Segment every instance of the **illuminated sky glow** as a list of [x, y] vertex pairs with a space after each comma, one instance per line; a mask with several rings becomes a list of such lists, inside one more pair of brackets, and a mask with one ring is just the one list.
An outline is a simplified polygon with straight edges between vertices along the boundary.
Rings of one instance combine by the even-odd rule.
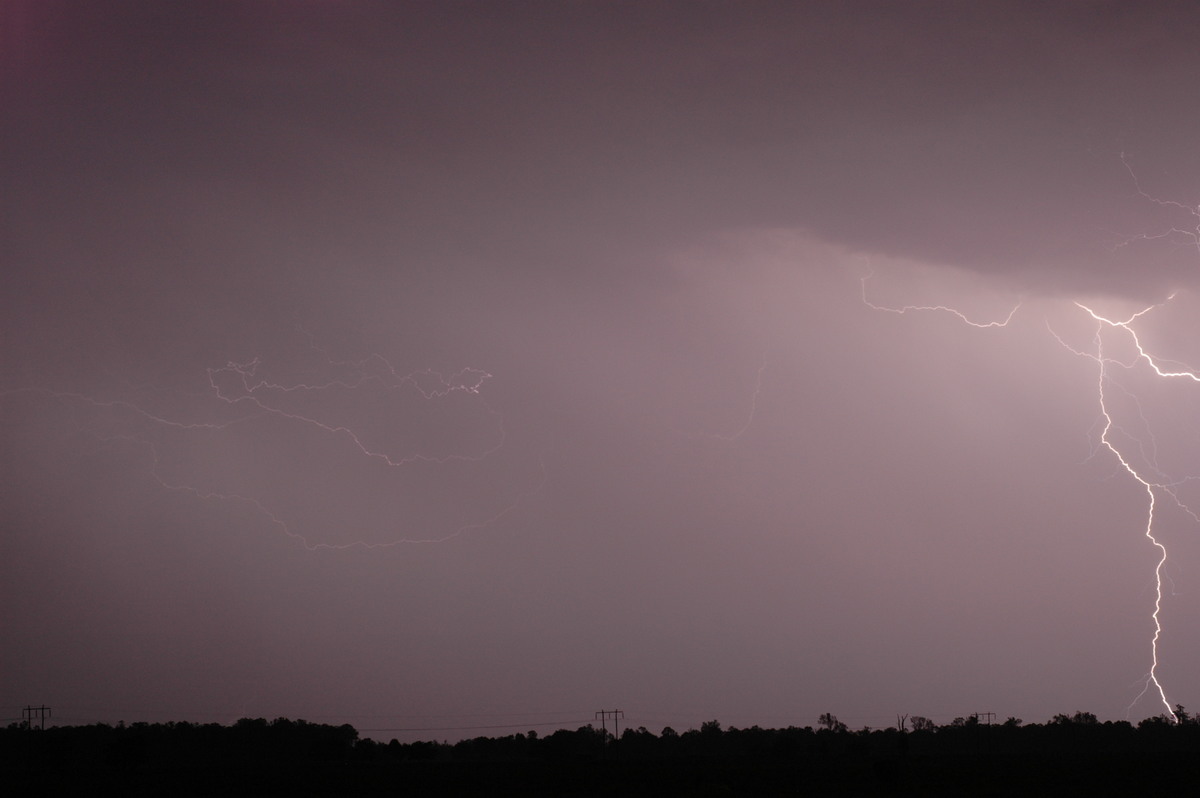
[[889, 726], [903, 712], [943, 721], [983, 710], [1035, 721], [1078, 710], [1132, 720], [1200, 702], [1190, 677], [1200, 665], [1199, 389], [1200, 173], [1196, 110], [1181, 84], [1200, 67], [1193, 8], [1169, 3], [294, 3], [88, 3], [10, 0], [1, 9], [5, 265], [1, 383], [0, 707], [47, 703], [61, 722], [293, 716], [383, 730], [377, 736], [454, 738], [477, 728], [578, 726], [617, 706], [630, 726], [809, 725], [827, 711], [853, 726]]

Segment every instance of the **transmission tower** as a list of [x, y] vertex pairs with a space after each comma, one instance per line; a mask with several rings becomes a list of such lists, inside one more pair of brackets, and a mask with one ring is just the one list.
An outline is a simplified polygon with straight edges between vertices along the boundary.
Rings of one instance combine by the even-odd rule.
[[44, 705], [37, 707], [27, 705], [22, 711], [22, 719], [26, 728], [32, 728], [32, 720], [35, 714], [39, 716], [40, 720], [40, 728], [44, 730], [46, 718], [51, 715], [51, 708]]
[[619, 732], [618, 721], [624, 717], [623, 711], [618, 709], [612, 710], [601, 710], [596, 712], [594, 717], [601, 720], [603, 731], [607, 740], [606, 723], [607, 719], [611, 718], [614, 723], [614, 739], [619, 738]]

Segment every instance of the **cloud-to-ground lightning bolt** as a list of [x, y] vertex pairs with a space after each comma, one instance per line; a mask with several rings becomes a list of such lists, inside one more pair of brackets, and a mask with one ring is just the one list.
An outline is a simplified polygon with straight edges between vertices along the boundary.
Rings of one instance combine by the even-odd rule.
[[[269, 420], [342, 442], [339, 446], [366, 463], [389, 470], [424, 465], [432, 467], [481, 463], [500, 452], [508, 437], [503, 417], [482, 396], [483, 385], [492, 375], [480, 369], [465, 368], [448, 375], [427, 369], [403, 374], [377, 353], [359, 361], [335, 361], [310, 341], [310, 347], [321, 354], [324, 367], [337, 375], [333, 378], [306, 382], [283, 382], [267, 379], [262, 360], [255, 358], [206, 370], [208, 390], [202, 395], [208, 406], [194, 418], [176, 417], [131, 398], [110, 398], [88, 393], [37, 387], [10, 389], [3, 396], [27, 395], [66, 404], [74, 414], [89, 413], [86, 424], [80, 423], [97, 441], [121, 441], [147, 447], [150, 477], [165, 490], [189, 494], [197, 499], [247, 505], [273, 526], [309, 550], [388, 547], [406, 544], [442, 542], [495, 524], [544, 487], [547, 471], [540, 465], [541, 476], [530, 480], [532, 484], [478, 519], [423, 533], [412, 531], [377, 541], [357, 540], [344, 543], [321, 541], [293, 529], [282, 512], [268, 501], [237, 490], [215, 489], [168, 475], [164, 462], [173, 435], [211, 436]], [[327, 395], [351, 396], [369, 386], [385, 396], [402, 389], [430, 404], [460, 395], [470, 398], [476, 414], [481, 410], [492, 421], [468, 451], [431, 452], [409, 443], [399, 452], [396, 445], [370, 441], [370, 433], [337, 416], [333, 400], [321, 408], [303, 407]], [[397, 519], [396, 527], [405, 528], [405, 519]]]
[[[1096, 345], [1096, 359], [1100, 365], [1098, 389], [1105, 426], [1101, 441], [1109, 448], [1132, 477], [1144, 486], [1149, 496], [1149, 508], [1147, 514], [1146, 535], [1160, 550], [1161, 556], [1155, 570], [1156, 596], [1154, 615], [1155, 632], [1151, 644], [1152, 665], [1146, 684], [1138, 699], [1153, 687], [1166, 708], [1168, 717], [1175, 718], [1164, 690], [1157, 677], [1159, 639], [1162, 632], [1160, 617], [1163, 589], [1162, 571], [1167, 559], [1167, 550], [1153, 534], [1156, 490], [1164, 492], [1193, 520], [1200, 524], [1200, 516], [1180, 499], [1175, 489], [1179, 485], [1166, 480], [1159, 482], [1152, 481], [1137, 471], [1107, 437], [1113, 422], [1104, 403], [1103, 389], [1109, 363], [1104, 357], [1101, 348], [1103, 327], [1120, 330], [1127, 336], [1137, 353], [1137, 360], [1146, 364], [1158, 378], [1200, 381], [1200, 376], [1194, 370], [1169, 368], [1145, 349], [1134, 326], [1136, 321], [1157, 308], [1174, 300], [1178, 292], [1173, 292], [1163, 302], [1144, 308], [1122, 321], [1113, 320], [1101, 315], [1080, 302], [1075, 305], [1090, 315], [1097, 322]], [[1145, 191], [1135, 171], [1122, 152], [1120, 159], [1132, 182], [1139, 197], [1162, 208], [1185, 214], [1189, 226], [1169, 224], [1161, 232], [1140, 234], [1124, 242], [1123, 247], [1135, 240], [1152, 241], [1183, 241], [1200, 255], [1200, 206], [1157, 198]], [[1157, 464], [1152, 458], [1151, 465], [1157, 471]]]
[[[1200, 382], [1200, 373], [1187, 367], [1170, 366], [1147, 350], [1138, 334], [1135, 324], [1149, 313], [1176, 299], [1176, 291], [1159, 303], [1147, 306], [1123, 319], [1114, 319], [1081, 302], [1073, 302], [1072, 307], [1088, 316], [1096, 324], [1091, 351], [1082, 351], [1069, 345], [1046, 323], [1056, 341], [1076, 355], [1093, 360], [1097, 365], [1095, 388], [1099, 413], [1100, 447], [1110, 452], [1124, 472], [1146, 491], [1147, 505], [1143, 534], [1158, 553], [1154, 571], [1154, 603], [1150, 618], [1153, 626], [1150, 644], [1150, 666], [1141, 691], [1129, 705], [1130, 710], [1149, 692], [1162, 704], [1166, 718], [1176, 720], [1165, 688], [1159, 678], [1160, 644], [1164, 631], [1162, 618], [1165, 572], [1169, 552], [1156, 531], [1156, 512], [1160, 498], [1165, 496], [1200, 525], [1200, 515], [1181, 500], [1178, 491], [1184, 480], [1173, 481], [1161, 472], [1157, 460], [1157, 445], [1135, 394], [1130, 394], [1149, 442], [1122, 429], [1114, 418], [1107, 390], [1114, 385], [1111, 369], [1116, 366], [1129, 371], [1141, 362], [1156, 378]], [[1140, 235], [1123, 242], [1122, 247], [1136, 240], [1183, 239], [1200, 251], [1200, 207], [1156, 199], [1143, 191], [1127, 162], [1121, 160], [1134, 180], [1138, 195], [1163, 207], [1186, 212], [1198, 223], [1194, 229], [1175, 224], [1158, 233]], [[958, 309], [943, 305], [906, 305], [902, 307], [881, 306], [870, 301], [867, 294], [869, 274], [861, 279], [862, 302], [872, 309], [899, 314], [922, 311], [951, 313], [964, 323], [977, 328], [1007, 328], [1020, 306], [1019, 302], [1003, 319], [986, 322], [975, 321]], [[1122, 334], [1135, 354], [1129, 363], [1109, 356], [1105, 343], [1105, 330]], [[1144, 465], [1139, 465], [1117, 440], [1118, 431], [1137, 442]]]
[[[1113, 454], [1123, 469], [1147, 491], [1148, 503], [1144, 535], [1160, 553], [1155, 569], [1155, 601], [1152, 616], [1154, 631], [1151, 641], [1151, 665], [1143, 690], [1131, 703], [1131, 707], [1152, 688], [1167, 711], [1167, 715], [1173, 717], [1172, 706], [1158, 677], [1159, 657], [1159, 644], [1163, 631], [1161, 616], [1163, 597], [1163, 570], [1168, 558], [1167, 548], [1155, 534], [1155, 514], [1159, 492], [1167, 494], [1181, 509], [1199, 523], [1200, 517], [1180, 499], [1175, 489], [1179, 485], [1166, 479], [1153, 479], [1137, 467], [1121, 450], [1114, 441], [1112, 434], [1117, 427], [1107, 404], [1105, 388], [1110, 379], [1108, 369], [1112, 364], [1131, 369], [1137, 362], [1144, 362], [1157, 377], [1178, 378], [1200, 383], [1200, 377], [1194, 371], [1169, 369], [1145, 349], [1133, 325], [1135, 321], [1174, 299], [1174, 293], [1164, 302], [1146, 307], [1123, 320], [1110, 319], [1081, 302], [1073, 303], [1096, 322], [1094, 354], [1071, 351], [1091, 358], [1098, 364], [1097, 393], [1102, 421], [1101, 444]], [[1120, 331], [1126, 335], [1137, 353], [1135, 363], [1124, 363], [1105, 356], [1103, 332], [1105, 328]], [[1157, 472], [1157, 463], [1152, 451], [1148, 458], [1150, 467]]]

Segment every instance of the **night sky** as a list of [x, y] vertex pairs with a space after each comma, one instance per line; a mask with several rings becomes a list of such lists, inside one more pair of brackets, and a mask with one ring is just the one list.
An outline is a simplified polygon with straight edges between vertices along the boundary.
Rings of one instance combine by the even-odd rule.
[[83, 2], [0, 0], [0, 303], [0, 717], [11, 723], [25, 704], [50, 705], [56, 723], [293, 717], [354, 726], [380, 738], [437, 739], [578, 726], [619, 707], [628, 726], [805, 726], [830, 711], [854, 728], [891, 726], [900, 712], [946, 721], [980, 711], [1038, 721], [1079, 710], [1135, 721], [1178, 703], [1200, 708], [1200, 483], [1200, 385], [1184, 372], [1200, 365], [1199, 8], [1188, 2]]

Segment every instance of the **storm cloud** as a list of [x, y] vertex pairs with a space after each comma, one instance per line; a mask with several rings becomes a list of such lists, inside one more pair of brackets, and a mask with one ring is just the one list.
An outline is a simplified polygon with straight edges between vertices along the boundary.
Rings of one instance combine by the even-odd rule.
[[[1149, 664], [1156, 551], [1144, 537], [1146, 492], [1103, 447], [1095, 323], [1074, 301], [1124, 316], [1180, 293], [1139, 322], [1146, 346], [1177, 363], [1200, 362], [1194, 349], [1200, 154], [1195, 145], [1196, 11], [1185, 3], [1041, 2], [116, 3], [9, 2], [3, 6], [3, 389], [2, 683], [0, 705], [54, 704], [56, 719], [155, 719], [291, 715], [384, 730], [587, 722], [598, 708], [622, 705], [632, 725], [813, 724], [819, 711], [878, 727], [909, 711], [942, 720], [983, 710], [1035, 720], [1078, 709], [1110, 717], [1162, 711], [1138, 693]], [[1113, 375], [1110, 406], [1141, 460], [1187, 495], [1194, 394], [1131, 368]], [[1188, 598], [1200, 535], [1180, 508], [1162, 513], [1171, 554], [1161, 677], [1182, 704], [1200, 649], [1187, 635], [1200, 609]], [[1130, 339], [1108, 327], [1109, 355], [1134, 363]], [[952, 312], [871, 308], [954, 307], [979, 324], [1013, 317], [1008, 327], [971, 327]]]

